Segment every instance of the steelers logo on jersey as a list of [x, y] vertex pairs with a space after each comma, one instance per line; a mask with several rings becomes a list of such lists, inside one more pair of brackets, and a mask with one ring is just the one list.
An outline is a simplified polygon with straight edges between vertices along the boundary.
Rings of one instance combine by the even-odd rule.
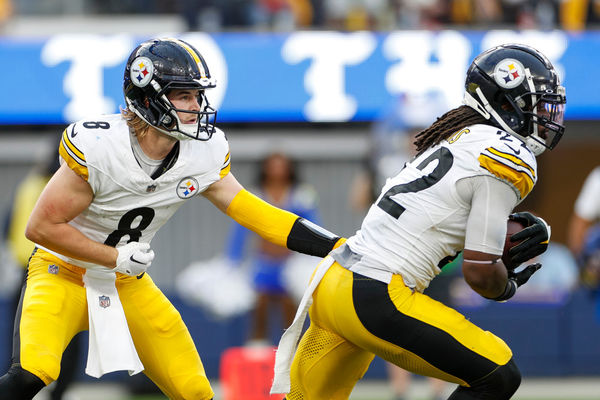
[[508, 58], [499, 62], [494, 69], [494, 79], [499, 86], [507, 89], [511, 89], [520, 85], [523, 81], [525, 77], [525, 70], [523, 65], [517, 60]]
[[178, 184], [176, 190], [178, 196], [183, 199], [187, 199], [193, 197], [198, 191], [198, 183], [196, 179], [192, 177], [186, 177], [181, 180]]
[[131, 65], [130, 72], [130, 76], [131, 80], [136, 86], [141, 87], [145, 87], [149, 83], [153, 76], [154, 68], [152, 61], [146, 57], [137, 57]]

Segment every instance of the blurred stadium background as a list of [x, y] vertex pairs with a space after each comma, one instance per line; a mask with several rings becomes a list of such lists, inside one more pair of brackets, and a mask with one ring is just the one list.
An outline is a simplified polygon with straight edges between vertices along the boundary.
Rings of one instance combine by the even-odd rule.
[[[0, 198], [0, 214], [7, 213], [16, 187], [52, 150], [58, 136], [69, 122], [97, 114], [117, 112], [123, 102], [121, 90], [122, 73], [127, 56], [136, 44], [152, 36], [175, 35], [194, 44], [204, 55], [219, 86], [209, 96], [218, 109], [218, 125], [225, 130], [231, 146], [233, 172], [241, 183], [250, 186], [261, 157], [278, 149], [298, 160], [301, 176], [318, 190], [323, 226], [343, 235], [353, 235], [364, 215], [350, 207], [350, 187], [369, 157], [373, 126], [399, 98], [435, 94], [448, 108], [460, 103], [465, 71], [475, 54], [501, 42], [528, 43], [545, 53], [559, 70], [567, 88], [567, 133], [557, 149], [538, 158], [540, 177], [536, 190], [519, 208], [538, 212], [552, 224], [554, 242], [565, 244], [567, 223], [576, 197], [587, 173], [599, 163], [600, 139], [600, 31], [600, 0], [303, 0], [105, 0], [0, 0]], [[577, 286], [563, 295], [504, 304], [465, 303], [459, 309], [481, 326], [494, 332], [509, 343], [524, 374], [523, 399], [600, 399], [600, 327], [595, 301], [589, 290]], [[157, 255], [151, 274], [180, 310], [193, 335], [210, 379], [218, 383], [220, 355], [226, 348], [243, 345], [248, 327], [248, 315], [218, 321], [175, 292], [176, 275], [192, 262], [220, 256], [232, 221], [202, 198], [185, 205], [152, 241]], [[9, 358], [9, 304], [17, 285], [15, 272], [2, 248], [0, 290], [0, 366]], [[376, 359], [353, 399], [389, 399], [383, 363]], [[78, 398], [110, 398], [124, 398], [132, 381], [120, 374], [107, 375], [101, 394], [84, 395], [80, 385], [93, 382], [81, 372], [75, 392]], [[271, 332], [275, 340], [280, 331]]]

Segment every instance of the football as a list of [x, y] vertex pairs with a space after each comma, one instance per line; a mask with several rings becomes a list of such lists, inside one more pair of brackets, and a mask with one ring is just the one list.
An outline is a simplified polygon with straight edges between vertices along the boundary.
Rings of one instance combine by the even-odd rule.
[[522, 230], [526, 227], [521, 223], [517, 221], [511, 220], [509, 219], [507, 222], [507, 230], [505, 238], [504, 248], [502, 256], [502, 260], [507, 268], [510, 263], [510, 258], [508, 254], [510, 249], [518, 244], [522, 241], [511, 242], [510, 238], [513, 234], [518, 232]]

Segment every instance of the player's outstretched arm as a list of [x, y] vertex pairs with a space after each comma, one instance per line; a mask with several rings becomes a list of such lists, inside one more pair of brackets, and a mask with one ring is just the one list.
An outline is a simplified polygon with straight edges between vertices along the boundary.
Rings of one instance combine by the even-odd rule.
[[231, 173], [213, 184], [202, 194], [222, 211], [234, 219], [238, 223], [255, 232], [265, 239], [271, 242], [305, 254], [322, 257], [326, 256], [332, 249], [343, 242], [340, 237], [292, 213], [273, 206], [247, 191]]

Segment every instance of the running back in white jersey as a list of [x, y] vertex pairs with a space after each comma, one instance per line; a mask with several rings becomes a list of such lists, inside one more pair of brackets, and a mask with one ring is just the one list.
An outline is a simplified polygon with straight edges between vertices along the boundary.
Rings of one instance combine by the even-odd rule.
[[[90, 184], [94, 197], [90, 206], [69, 223], [75, 227], [90, 239], [116, 247], [131, 241], [150, 242], [159, 228], [165, 223], [184, 202], [202, 192], [209, 186], [230, 172], [229, 146], [223, 132], [217, 129], [209, 141], [185, 140], [179, 141], [179, 154], [173, 166], [154, 180], [138, 165], [132, 150], [130, 129], [119, 113], [73, 123], [64, 131], [59, 150], [62, 160], [75, 172]], [[51, 252], [70, 263], [84, 267], [92, 265]]]
[[[461, 179], [481, 175], [488, 175], [506, 182], [515, 192], [520, 202], [529, 194], [537, 180], [537, 165], [535, 157], [520, 140], [494, 127], [486, 125], [474, 125], [458, 131], [448, 139], [424, 152], [407, 164], [399, 174], [387, 180], [378, 199], [371, 207], [359, 231], [347, 242], [353, 252], [361, 255], [361, 261], [351, 269], [357, 271], [371, 270], [402, 275], [407, 286], [423, 291], [431, 279], [440, 272], [438, 262], [449, 256], [453, 256], [464, 248], [467, 221], [470, 211], [470, 204], [461, 199], [457, 192], [456, 184]], [[499, 247], [498, 255], [503, 251]]]

